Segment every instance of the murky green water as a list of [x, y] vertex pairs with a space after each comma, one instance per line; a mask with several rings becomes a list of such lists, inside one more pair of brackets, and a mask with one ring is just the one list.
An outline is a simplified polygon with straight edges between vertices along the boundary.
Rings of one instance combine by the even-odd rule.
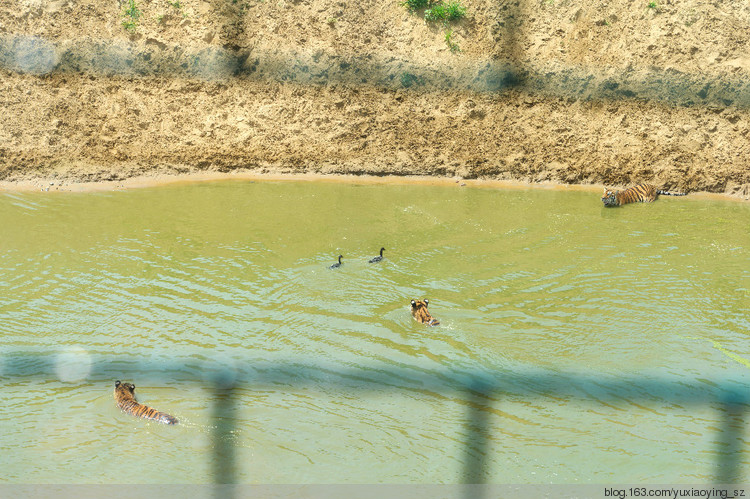
[[[749, 479], [745, 397], [750, 378], [750, 205], [738, 203], [667, 198], [651, 204], [604, 210], [595, 192], [511, 191], [443, 186], [230, 182], [104, 193], [0, 195], [0, 375], [3, 383], [0, 421], [1, 481], [32, 483], [207, 483], [219, 478], [247, 483], [689, 483]], [[178, 417], [182, 424], [171, 427], [134, 419], [115, 408], [111, 394], [115, 379], [134, 381], [141, 401]], [[426, 297], [441, 326], [430, 329], [410, 319], [409, 300]], [[387, 249], [382, 264], [367, 264], [383, 245]], [[340, 252], [345, 258], [341, 269], [327, 269]]]

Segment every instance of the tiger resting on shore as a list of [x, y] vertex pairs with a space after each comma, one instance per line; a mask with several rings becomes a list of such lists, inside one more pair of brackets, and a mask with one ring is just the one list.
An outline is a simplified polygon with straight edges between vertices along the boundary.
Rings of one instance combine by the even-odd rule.
[[606, 207], [619, 206], [626, 204], [637, 202], [650, 202], [655, 201], [658, 195], [684, 196], [687, 193], [676, 193], [657, 189], [653, 184], [642, 183], [621, 191], [608, 189], [605, 189], [602, 199], [603, 202]]
[[134, 395], [135, 385], [131, 383], [122, 383], [119, 379], [115, 383], [114, 396], [117, 406], [125, 412], [134, 416], [154, 420], [166, 424], [177, 424], [178, 420], [174, 417], [137, 402]]
[[429, 302], [426, 298], [425, 300], [411, 300], [411, 312], [414, 319], [423, 324], [431, 326], [435, 326], [441, 324], [438, 320], [432, 317], [427, 308]]

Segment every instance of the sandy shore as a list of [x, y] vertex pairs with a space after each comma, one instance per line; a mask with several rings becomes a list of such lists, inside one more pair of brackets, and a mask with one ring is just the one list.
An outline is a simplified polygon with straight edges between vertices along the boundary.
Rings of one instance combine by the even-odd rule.
[[408, 184], [431, 185], [515, 189], [527, 189], [531, 188], [552, 189], [583, 190], [596, 191], [601, 190], [600, 186], [567, 185], [552, 183], [532, 183], [513, 181], [463, 179], [455, 177], [416, 176], [391, 176], [309, 173], [271, 172], [261, 172], [249, 171], [215, 172], [140, 175], [121, 180], [84, 182], [70, 181], [44, 178], [14, 181], [0, 181], [0, 191], [27, 192], [90, 192], [148, 188], [163, 186], [204, 182], [238, 181], [261, 182], [323, 182], [360, 184], [403, 185]]
[[[536, 183], [508, 180], [466, 179], [453, 177], [413, 176], [389, 176], [311, 173], [263, 172], [245, 171], [142, 175], [116, 181], [77, 182], [52, 179], [39, 179], [15, 181], [0, 181], [0, 192], [84, 193], [89, 192], [116, 191], [191, 184], [205, 182], [230, 182], [234, 181], [253, 182], [314, 182], [345, 183], [365, 185], [420, 185], [453, 186], [465, 188], [506, 189], [520, 190], [533, 189], [564, 191], [582, 191], [600, 194], [604, 185], [594, 185], [564, 184], [552, 182]], [[702, 192], [696, 192], [683, 199], [747, 201], [747, 197], [733, 195]]]

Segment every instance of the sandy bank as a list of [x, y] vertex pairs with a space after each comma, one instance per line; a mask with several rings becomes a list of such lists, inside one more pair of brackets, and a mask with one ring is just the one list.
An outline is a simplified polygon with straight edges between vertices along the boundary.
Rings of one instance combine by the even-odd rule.
[[89, 182], [103, 182], [101, 186], [143, 184], [166, 175], [192, 174], [194, 179], [235, 172], [277, 172], [385, 177], [392, 179], [423, 177], [547, 184], [625, 186], [644, 181], [677, 191], [720, 193], [750, 199], [750, 66], [745, 33], [750, 21], [750, 7], [740, 2], [713, 5], [697, 0], [637, 4], [624, 0], [601, 2], [478, 0], [467, 3], [467, 18], [446, 27], [426, 22], [422, 12], [410, 13], [398, 2], [329, 2], [322, 0], [263, 2], [229, 2], [145, 0], [137, 2], [143, 15], [130, 31], [124, 29], [121, 5], [93, 0], [0, 0], [0, 179], [7, 188], [81, 188]]
[[[604, 186], [594, 185], [561, 184], [552, 182], [527, 182], [506, 180], [468, 179], [452, 177], [414, 176], [387, 176], [336, 174], [273, 172], [259, 173], [258, 171], [245, 171], [144, 175], [136, 176], [116, 181], [72, 182], [59, 180], [39, 179], [16, 181], [0, 181], [0, 192], [80, 193], [93, 192], [118, 191], [176, 185], [183, 185], [206, 182], [322, 182], [367, 185], [428, 185], [464, 188], [502, 189], [512, 189], [516, 190], [533, 189], [592, 192], [592, 200], [600, 195]], [[686, 200], [722, 200], [745, 201], [749, 198], [735, 195], [701, 192], [694, 192]]]

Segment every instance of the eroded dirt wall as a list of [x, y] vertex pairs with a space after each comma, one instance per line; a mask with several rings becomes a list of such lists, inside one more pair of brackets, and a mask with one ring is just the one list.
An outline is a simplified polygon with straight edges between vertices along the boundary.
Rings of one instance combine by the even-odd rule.
[[[142, 14], [130, 32], [122, 24], [126, 3], [85, 0], [0, 0], [0, 179], [57, 178], [72, 180], [117, 179], [144, 173], [242, 169], [410, 175], [414, 174], [621, 185], [646, 179], [669, 188], [750, 195], [750, 143], [750, 4], [738, 1], [609, 2], [466, 0], [467, 18], [448, 27], [423, 21], [422, 12], [410, 13], [398, 2], [196, 0], [135, 2]], [[459, 50], [451, 50], [446, 40], [447, 30]]]

